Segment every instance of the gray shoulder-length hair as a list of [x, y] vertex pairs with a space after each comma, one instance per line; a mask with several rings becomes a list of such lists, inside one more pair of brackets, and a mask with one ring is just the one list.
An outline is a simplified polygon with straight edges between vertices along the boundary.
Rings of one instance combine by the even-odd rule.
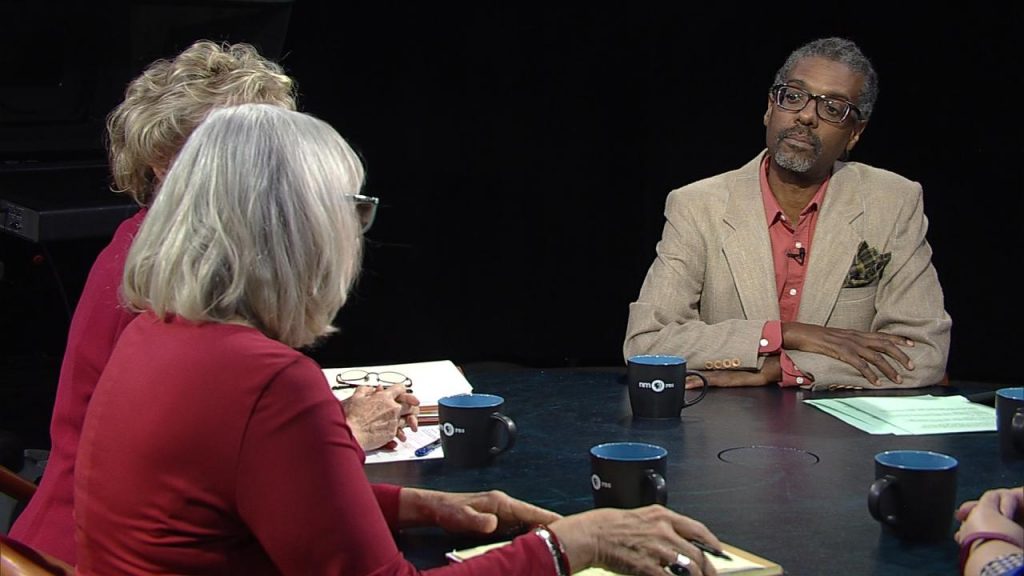
[[216, 110], [191, 135], [174, 162], [128, 254], [121, 293], [126, 304], [135, 311], [151, 310], [162, 318], [172, 313], [193, 322], [241, 322], [254, 326], [269, 337], [298, 349], [335, 330], [330, 323], [343, 303], [360, 267], [362, 243], [361, 225], [349, 196], [361, 190], [364, 174], [362, 164], [344, 139], [330, 125], [309, 115], [266, 104], [250, 104]]
[[773, 84], [782, 84], [788, 81], [791, 73], [796, 64], [805, 58], [818, 57], [840, 63], [864, 77], [864, 82], [860, 93], [854, 103], [860, 111], [863, 116], [860, 120], [867, 121], [871, 115], [878, 96], [878, 76], [871, 62], [854, 42], [843, 38], [832, 37], [818, 39], [808, 43], [793, 51], [777, 72]]

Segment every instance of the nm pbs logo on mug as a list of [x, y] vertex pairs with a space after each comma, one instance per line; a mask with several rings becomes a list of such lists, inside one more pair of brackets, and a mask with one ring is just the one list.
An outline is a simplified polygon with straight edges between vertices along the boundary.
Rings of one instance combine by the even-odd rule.
[[500, 412], [505, 402], [503, 398], [496, 395], [471, 393], [444, 397], [438, 400], [438, 409], [441, 434], [441, 445], [444, 451], [445, 462], [465, 466], [485, 466], [497, 455], [509, 449], [514, 445], [517, 431], [513, 420]]
[[462, 428], [454, 426], [451, 422], [444, 422], [441, 427], [443, 434], [448, 437], [452, 437], [456, 434], [465, 434], [466, 430]]
[[666, 382], [660, 379], [655, 379], [649, 382], [639, 381], [636, 385], [642, 389], [649, 389], [656, 393], [660, 393], [668, 389], [675, 389], [679, 384], [675, 382]]
[[[700, 401], [707, 392], [708, 382], [704, 376], [696, 372], [687, 371], [687, 363], [683, 357], [665, 355], [639, 355], [628, 358], [627, 377], [629, 399], [634, 418], [678, 419], [682, 409]], [[689, 375], [700, 379], [701, 387], [687, 392], [686, 387], [686, 379]]]

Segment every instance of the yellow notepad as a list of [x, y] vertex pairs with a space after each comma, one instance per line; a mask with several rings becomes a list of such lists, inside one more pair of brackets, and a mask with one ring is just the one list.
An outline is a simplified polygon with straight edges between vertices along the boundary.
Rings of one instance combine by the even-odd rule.
[[[731, 574], [745, 576], [778, 576], [784, 574], [783, 568], [779, 564], [724, 543], [721, 549], [733, 558], [728, 560], [709, 555], [706, 556], [708, 560], [716, 569], [719, 575]], [[463, 550], [453, 551], [447, 555], [448, 559], [455, 562], [460, 562], [498, 547], [503, 546], [509, 542], [498, 542]], [[622, 576], [616, 573], [600, 568], [589, 568], [573, 573], [579, 576]]]

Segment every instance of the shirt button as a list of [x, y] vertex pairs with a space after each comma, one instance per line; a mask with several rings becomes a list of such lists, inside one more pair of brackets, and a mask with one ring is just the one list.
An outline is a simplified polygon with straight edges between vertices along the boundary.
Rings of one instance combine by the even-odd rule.
[[797, 377], [795, 380], [798, 385], [802, 385], [804, 382], [804, 378], [802, 377]]
[[767, 347], [769, 344], [769, 340], [765, 338], [763, 338], [759, 340], [759, 345], [762, 347]]
[[794, 296], [797, 294], [797, 290], [795, 288], [791, 288], [789, 291], [789, 295]]
[[802, 243], [800, 242], [796, 242], [795, 244], [795, 248], [799, 248], [798, 249], [802, 247]]

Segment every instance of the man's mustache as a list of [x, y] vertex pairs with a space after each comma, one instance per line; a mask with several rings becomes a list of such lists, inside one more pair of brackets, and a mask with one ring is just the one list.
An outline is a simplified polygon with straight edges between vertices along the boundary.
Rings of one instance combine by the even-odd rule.
[[820, 153], [822, 146], [821, 139], [808, 129], [797, 126], [794, 126], [779, 133], [777, 137], [777, 143], [781, 143], [785, 138], [793, 138], [797, 140], [803, 141], [811, 144], [816, 154]]

